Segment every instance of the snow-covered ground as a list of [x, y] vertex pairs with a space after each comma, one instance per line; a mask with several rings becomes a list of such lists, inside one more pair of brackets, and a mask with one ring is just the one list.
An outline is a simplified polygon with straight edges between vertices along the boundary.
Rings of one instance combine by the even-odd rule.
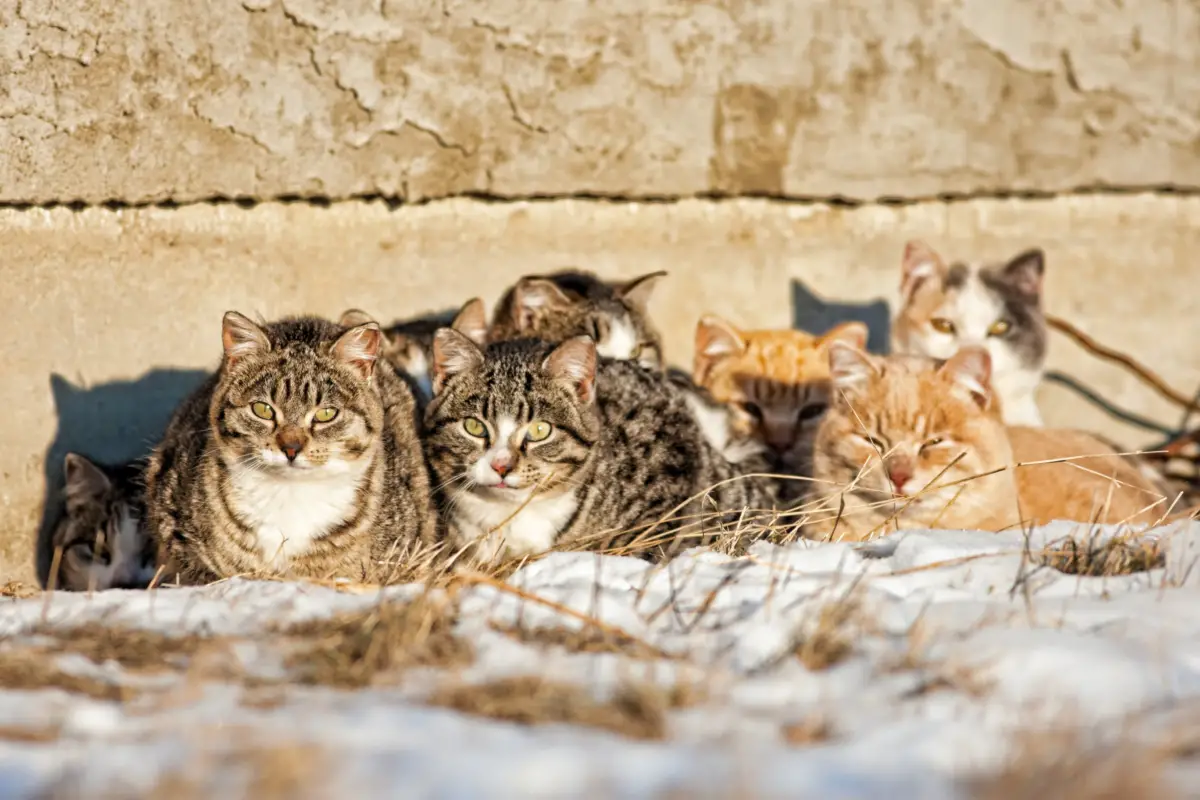
[[[1048, 526], [1033, 533], [909, 532], [862, 545], [797, 543], [786, 547], [758, 544], [742, 559], [695, 550], [659, 567], [632, 558], [556, 553], [519, 569], [503, 587], [476, 583], [460, 590], [457, 633], [474, 647], [474, 659], [464, 667], [408, 670], [396, 685], [356, 689], [286, 685], [268, 702], [249, 702], [244, 680], [197, 679], [195, 669], [137, 674], [69, 652], [53, 658], [63, 672], [146, 689], [123, 704], [55, 689], [0, 689], [0, 797], [140, 795], [179, 796], [185, 783], [199, 796], [271, 796], [241, 753], [271, 749], [299, 782], [274, 796], [413, 797], [962, 797], [969, 779], [998, 771], [1041, 726], [1078, 726], [1092, 743], [1126, 750], [1188, 734], [1200, 714], [1200, 523], [1157, 530], [1167, 555], [1164, 567], [1128, 575], [1094, 578], [1063, 574], [1030, 558], [1052, 540], [1085, 535], [1072, 525]], [[243, 671], [265, 680], [283, 675], [269, 632], [283, 624], [373, 606], [381, 596], [309, 584], [236, 580], [204, 588], [69, 595], [3, 601], [0, 628], [4, 651], [35, 647], [57, 628], [129, 626], [170, 634], [231, 637]], [[666, 737], [643, 741], [580, 725], [522, 725], [430, 706], [422, 701], [435, 687], [530, 675], [581, 686], [602, 701], [630, 682], [699, 687], [699, 702], [669, 711]], [[580, 628], [587, 617], [662, 651], [664, 658], [577, 651], [522, 640], [498, 629]], [[1176, 761], [1170, 778], [1182, 787], [1197, 785], [1187, 762]], [[384, 592], [391, 599], [410, 597], [417, 587], [395, 587]]]

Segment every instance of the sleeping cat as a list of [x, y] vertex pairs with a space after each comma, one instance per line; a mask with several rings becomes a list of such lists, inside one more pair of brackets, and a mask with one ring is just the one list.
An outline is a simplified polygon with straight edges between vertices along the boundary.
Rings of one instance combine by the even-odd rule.
[[604, 282], [591, 273], [569, 270], [542, 276], [525, 276], [505, 293], [497, 305], [492, 322], [489, 341], [494, 342], [520, 338], [532, 338], [554, 343], [562, 342], [574, 336], [587, 335], [595, 341], [598, 356], [605, 358], [634, 361], [648, 368], [662, 369], [661, 337], [648, 319], [647, 306], [653, 287], [666, 272], [653, 272], [623, 283]]
[[65, 512], [58, 522], [52, 535], [52, 546], [60, 552], [58, 572], [52, 579], [55, 587], [70, 591], [100, 591], [112, 588], [132, 589], [147, 588], [155, 575], [158, 549], [156, 540], [144, 529], [139, 465], [135, 462], [112, 466], [96, 464], [79, 454], [69, 453], [64, 457], [65, 495]]
[[[463, 333], [481, 346], [486, 340], [488, 331], [485, 308], [482, 299], [472, 298], [455, 314], [430, 314], [396, 322], [382, 330], [384, 338], [381, 355], [402, 377], [408, 378], [421, 410], [432, 397], [432, 377], [430, 371], [434, 333], [440, 328], [450, 326]], [[342, 314], [338, 324], [348, 328], [376, 321], [371, 315], [359, 309], [350, 309]]]
[[347, 328], [315, 317], [289, 318], [261, 326], [233, 311], [223, 319], [224, 358], [219, 371], [178, 409], [161, 444], [154, 450], [145, 479], [148, 525], [165, 548], [173, 575], [188, 583], [201, 583], [241, 574], [261, 572], [303, 577], [386, 581], [382, 565], [393, 548], [435, 537], [427, 472], [418, 440], [414, 401], [407, 386], [386, 363], [377, 363], [382, 337], [374, 322]]
[[[740, 330], [714, 315], [705, 315], [696, 328], [693, 379], [718, 401], [731, 407], [731, 422], [737, 435], [762, 441], [771, 449], [773, 471], [810, 477], [813, 436], [830, 399], [828, 348], [833, 341], [843, 341], [864, 348], [867, 338], [867, 327], [861, 322], [842, 323], [819, 337], [799, 330]], [[802, 481], [785, 481], [780, 488], [786, 500], [802, 496], [807, 488]]]
[[903, 258], [902, 305], [892, 325], [894, 352], [946, 359], [963, 346], [980, 345], [988, 350], [993, 366], [993, 382], [1004, 421], [1011, 425], [1042, 425], [1034, 394], [1044, 371], [1048, 334], [1042, 307], [1044, 256], [1040, 249], [1026, 250], [1002, 265], [979, 266], [956, 263], [948, 266], [936, 252], [922, 241], [908, 242]]
[[[527, 339], [494, 343], [484, 350], [456, 331], [444, 328], [434, 339], [434, 399], [426, 413], [426, 449], [454, 547], [470, 549], [482, 561], [541, 553], [557, 545], [616, 547], [629, 544], [641, 533], [654, 526], [654, 541], [666, 543], [643, 551], [652, 557], [708, 542], [720, 534], [719, 521], [734, 524], [744, 509], [763, 510], [770, 501], [759, 480], [738, 478], [740, 472], [708, 444], [688, 408], [683, 394], [666, 377], [625, 361], [597, 360], [597, 348], [589, 337], [576, 337], [557, 345]], [[665, 535], [682, 527], [679, 522], [653, 526], [674, 513], [691, 518], [688, 535], [672, 539]]]
[[[930, 528], [998, 530], [1025, 522], [1041, 523], [1057, 519], [1108, 522], [1153, 522], [1157, 515], [1145, 510], [1161, 496], [1134, 466], [1115, 455], [1096, 438], [1079, 431], [1004, 426], [990, 381], [990, 355], [980, 346], [962, 348], [944, 363], [917, 356], [876, 357], [839, 342], [828, 349], [835, 400], [818, 429], [814, 454], [814, 477], [818, 480], [820, 507], [806, 525], [805, 534], [813, 538], [859, 540], [901, 529]], [[1089, 456], [1073, 463], [1048, 463], [1012, 468], [1016, 463]]]

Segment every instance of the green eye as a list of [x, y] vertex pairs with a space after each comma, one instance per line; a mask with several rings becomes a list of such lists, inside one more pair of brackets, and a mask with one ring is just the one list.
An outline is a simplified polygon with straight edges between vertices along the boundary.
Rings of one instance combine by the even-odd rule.
[[471, 436], [481, 438], [485, 436], [486, 432], [486, 427], [482, 421], [473, 417], [464, 420], [463, 425], [465, 431]]
[[322, 408], [317, 411], [314, 416], [315, 421], [321, 423], [329, 422], [336, 418], [339, 412], [337, 408]]
[[265, 420], [270, 420], [274, 418], [275, 414], [274, 410], [269, 404], [260, 401], [252, 404], [251, 409], [253, 414], [258, 417]]
[[549, 437], [554, 427], [550, 423], [542, 421], [534, 421], [528, 426], [527, 435], [528, 440], [535, 442], [543, 441]]
[[956, 327], [953, 322], [944, 318], [936, 317], [929, 320], [930, 326], [937, 332], [951, 335], [956, 333]]

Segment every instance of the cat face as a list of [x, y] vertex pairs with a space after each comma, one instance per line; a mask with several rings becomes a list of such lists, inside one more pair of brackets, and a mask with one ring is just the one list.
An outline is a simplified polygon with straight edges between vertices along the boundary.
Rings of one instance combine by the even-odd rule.
[[729, 405], [733, 413], [733, 425], [736, 435], [753, 437], [769, 445], [781, 467], [802, 470], [810, 461], [812, 438], [830, 400], [828, 349], [833, 342], [841, 341], [863, 348], [867, 338], [867, 326], [857, 322], [843, 323], [820, 337], [796, 330], [770, 330], [742, 331], [715, 316], [707, 315], [699, 322], [696, 333], [693, 379], [718, 401]]
[[68, 453], [64, 461], [66, 509], [53, 534], [52, 545], [61, 552], [55, 586], [70, 591], [100, 591], [112, 588], [146, 588], [155, 575], [158, 546], [142, 525], [142, 510], [137, 481], [137, 470], [132, 466], [102, 467], [77, 454]]
[[382, 339], [378, 325], [372, 321], [346, 330], [319, 319], [291, 319], [261, 327], [234, 311], [225, 315], [223, 330], [225, 358], [212, 405], [213, 427], [222, 458], [228, 466], [239, 465], [285, 478], [302, 479], [350, 472], [377, 448], [383, 408], [371, 381]]
[[[878, 512], [902, 512], [908, 522], [934, 525], [953, 503], [958, 514], [987, 504], [994, 500], [979, 490], [990, 485], [963, 481], [1007, 465], [1012, 457], [1005, 430], [994, 409], [990, 380], [990, 357], [982, 347], [965, 347], [940, 366], [926, 358], [911, 356], [875, 357], [840, 342], [828, 349], [835, 399], [818, 432], [814, 456], [814, 477], [838, 487], [847, 487], [848, 506], [875, 505]], [[999, 476], [1011, 490], [1011, 474], [1003, 473]]]
[[501, 501], [529, 494], [536, 486], [539, 494], [569, 484], [576, 471], [585, 463], [598, 437], [599, 419], [595, 401], [596, 349], [587, 337], [573, 338], [555, 347], [527, 340], [492, 344], [484, 351], [464, 335], [450, 328], [437, 333], [434, 345], [434, 399], [426, 413], [427, 451], [436, 482], [450, 495], [464, 491]]
[[576, 336], [589, 336], [596, 344], [597, 354], [601, 357], [620, 360], [630, 360], [652, 369], [662, 369], [661, 338], [650, 322], [646, 309], [653, 286], [666, 272], [651, 273], [624, 283], [605, 283], [587, 272], [563, 272], [546, 276], [526, 276], [507, 292], [498, 304], [489, 340], [498, 341], [519, 338], [534, 338], [553, 343], [559, 343]]
[[1007, 392], [1006, 385], [1027, 374], [1030, 393], [1038, 381], [1045, 361], [1047, 336], [1042, 304], [1044, 256], [1040, 249], [1025, 251], [1003, 265], [974, 266], [958, 263], [949, 266], [925, 243], [914, 241], [907, 244], [903, 262], [902, 292], [903, 304], [895, 322], [893, 333], [898, 351], [945, 360], [964, 346], [982, 346], [988, 351], [999, 390]]

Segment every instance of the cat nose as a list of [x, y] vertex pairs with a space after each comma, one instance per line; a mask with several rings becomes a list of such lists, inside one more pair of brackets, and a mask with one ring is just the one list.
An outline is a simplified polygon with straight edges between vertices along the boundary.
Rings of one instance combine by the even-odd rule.
[[897, 491], [901, 491], [906, 483], [911, 480], [913, 474], [911, 466], [903, 462], [898, 463], [894, 463], [888, 467], [888, 475], [889, 479]]
[[506, 454], [495, 456], [490, 462], [491, 467], [502, 479], [513, 470], [513, 465], [511, 457]]
[[277, 444], [290, 462], [293, 462], [299, 454], [303, 450], [306, 443], [306, 438], [302, 431], [293, 426], [283, 428], [277, 435], [276, 440]]

